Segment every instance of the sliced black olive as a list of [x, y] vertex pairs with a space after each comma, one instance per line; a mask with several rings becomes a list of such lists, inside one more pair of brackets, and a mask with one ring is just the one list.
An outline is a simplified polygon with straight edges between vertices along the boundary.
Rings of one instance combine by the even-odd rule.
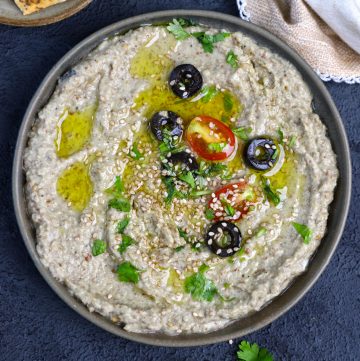
[[172, 137], [178, 137], [179, 140], [183, 133], [182, 123], [182, 119], [174, 112], [164, 110], [154, 114], [150, 121], [150, 128], [155, 137], [160, 141], [162, 141], [164, 137], [164, 133], [166, 132]]
[[274, 165], [277, 160], [278, 156], [278, 152], [275, 143], [271, 139], [263, 138], [257, 138], [249, 141], [249, 142], [245, 148], [245, 159], [248, 165], [253, 168], [257, 170], [262, 170], [262, 171], [270, 169]]
[[232, 255], [239, 250], [242, 238], [239, 228], [234, 224], [230, 222], [224, 221], [219, 221], [211, 226], [207, 233], [206, 239], [206, 243], [210, 250], [218, 256], [221, 257], [227, 257]]
[[169, 84], [174, 94], [183, 99], [189, 98], [199, 92], [203, 84], [203, 80], [201, 74], [193, 65], [189, 64], [183, 64], [174, 68], [171, 73], [169, 79]]
[[174, 153], [170, 155], [167, 159], [169, 163], [170, 163], [174, 166], [178, 164], [181, 164], [185, 166], [187, 170], [194, 171], [199, 169], [199, 166], [195, 158], [192, 154], [185, 151], [181, 151], [181, 152]]

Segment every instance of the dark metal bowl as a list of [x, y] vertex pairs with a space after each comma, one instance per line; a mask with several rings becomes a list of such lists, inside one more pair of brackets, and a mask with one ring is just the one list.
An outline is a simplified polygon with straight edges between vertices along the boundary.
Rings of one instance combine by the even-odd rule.
[[[147, 14], [120, 21], [103, 29], [88, 37], [69, 52], [55, 65], [45, 78], [31, 101], [23, 120], [18, 137], [13, 167], [13, 194], [16, 217], [27, 248], [36, 266], [49, 285], [71, 308], [90, 321], [102, 328], [116, 335], [132, 340], [148, 344], [166, 346], [190, 346], [210, 344], [239, 337], [265, 326], [283, 314], [299, 301], [315, 282], [327, 265], [341, 237], [348, 211], [351, 191], [351, 166], [349, 149], [346, 134], [339, 114], [326, 88], [307, 63], [293, 50], [273, 35], [261, 28], [232, 16], [214, 12], [174, 10]], [[241, 31], [289, 61], [297, 68], [310, 88], [314, 98], [314, 108], [326, 126], [336, 155], [340, 174], [333, 201], [331, 205], [326, 234], [312, 259], [306, 272], [296, 278], [286, 290], [260, 311], [233, 323], [222, 329], [206, 334], [195, 334], [175, 336], [174, 337], [159, 333], [139, 334], [125, 331], [100, 315], [89, 311], [80, 301], [70, 295], [66, 287], [54, 279], [47, 268], [42, 265], [36, 250], [36, 239], [33, 225], [28, 214], [24, 192], [23, 153], [28, 140], [28, 133], [40, 109], [45, 105], [52, 94], [60, 76], [83, 58], [105, 38], [147, 24], [166, 22], [176, 17], [187, 17], [206, 25], [231, 31]]]

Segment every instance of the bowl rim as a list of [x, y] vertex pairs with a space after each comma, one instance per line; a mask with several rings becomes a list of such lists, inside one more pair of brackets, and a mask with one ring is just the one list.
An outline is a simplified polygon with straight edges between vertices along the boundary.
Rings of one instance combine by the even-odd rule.
[[[329, 262], [340, 240], [345, 224], [349, 208], [351, 192], [351, 162], [349, 146], [344, 127], [336, 107], [323, 83], [307, 63], [292, 49], [275, 36], [264, 29], [234, 16], [211, 11], [195, 10], [169, 10], [143, 14], [119, 21], [97, 31], [83, 40], [62, 57], [47, 74], [34, 95], [25, 113], [18, 135], [13, 163], [12, 182], [13, 201], [17, 222], [26, 247], [37, 269], [55, 293], [69, 306], [84, 318], [101, 328], [125, 339], [156, 346], [183, 347], [206, 345], [229, 340], [240, 337], [264, 327], [285, 313], [303, 297], [315, 283]], [[306, 271], [295, 279], [288, 288], [262, 309], [253, 314], [235, 322], [225, 328], [205, 334], [194, 334], [171, 336], [159, 333], [135, 333], [126, 331], [99, 314], [90, 312], [85, 305], [71, 295], [64, 285], [55, 280], [51, 275], [48, 269], [42, 264], [36, 251], [35, 240], [32, 234], [32, 224], [27, 213], [24, 190], [23, 153], [27, 144], [28, 134], [38, 112], [50, 97], [60, 75], [77, 63], [97, 46], [106, 37], [136, 28], [141, 25], [154, 24], [177, 17], [182, 17], [202, 19], [204, 23], [213, 22], [234, 27], [243, 32], [248, 32], [257, 41], [257, 35], [268, 43], [268, 47], [274, 45], [280, 49], [296, 63], [299, 71], [308, 78], [307, 82], [317, 89], [327, 108], [334, 123], [333, 127], [337, 137], [336, 142], [341, 158], [340, 178], [335, 193], [340, 195], [335, 208], [330, 205], [330, 212], [334, 212], [337, 216], [331, 222], [332, 232], [325, 235], [319, 247], [321, 251], [317, 250]], [[241, 327], [237, 323], [245, 323]], [[333, 143], [334, 139], [329, 137]]]
[[[35, 19], [28, 17], [32, 15], [21, 15], [24, 17], [18, 19], [6, 17], [7, 16], [0, 16], [0, 24], [8, 25], [12, 26], [31, 27], [42, 26], [52, 24], [68, 18], [82, 10], [92, 2], [92, 0], [80, 0], [69, 8], [67, 8], [60, 12], [56, 14], [47, 16], [47, 17]], [[19, 14], [21, 14], [21, 10], [19, 8]], [[47, 11], [44, 9], [40, 11]], [[56, 4], [55, 7], [60, 4]]]

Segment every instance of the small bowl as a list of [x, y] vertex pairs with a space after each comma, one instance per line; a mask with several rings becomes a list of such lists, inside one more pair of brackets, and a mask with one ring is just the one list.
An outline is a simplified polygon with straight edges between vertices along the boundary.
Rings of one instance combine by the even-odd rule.
[[[77, 45], [60, 60], [46, 76], [30, 103], [19, 132], [13, 167], [13, 194], [16, 217], [27, 248], [37, 268], [54, 291], [73, 309], [85, 318], [107, 331], [127, 339], [157, 346], [192, 346], [210, 344], [240, 337], [263, 327], [282, 315], [298, 302], [317, 280], [327, 265], [341, 237], [348, 212], [351, 190], [351, 169], [350, 154], [346, 134], [339, 114], [326, 88], [307, 63], [292, 49], [266, 30], [232, 16], [214, 12], [189, 10], [174, 10], [141, 15], [121, 21], [100, 30]], [[52, 94], [57, 83], [58, 78], [83, 58], [103, 40], [107, 37], [133, 29], [143, 25], [165, 23], [176, 17], [190, 18], [205, 25], [232, 31], [241, 31], [289, 61], [299, 70], [312, 93], [314, 109], [327, 127], [329, 137], [337, 157], [337, 164], [340, 174], [333, 201], [330, 207], [326, 233], [318, 249], [312, 258], [306, 271], [295, 279], [287, 289], [259, 311], [249, 316], [234, 322], [226, 327], [216, 331], [204, 334], [194, 334], [171, 336], [160, 333], [139, 334], [125, 331], [107, 319], [96, 313], [90, 313], [86, 306], [71, 295], [65, 286], [54, 279], [47, 268], [42, 265], [36, 250], [36, 239], [33, 225], [28, 214], [24, 192], [25, 176], [23, 170], [23, 153], [28, 141], [28, 133], [40, 109], [45, 105]]]
[[93, 0], [68, 0], [62, 3], [57, 4], [44, 9], [32, 14], [27, 15], [23, 15], [20, 9], [15, 4], [14, 0], [1, 0], [0, 5], [0, 23], [10, 25], [28, 27], [46, 25], [60, 21], [69, 17], [75, 14], [87, 6]]

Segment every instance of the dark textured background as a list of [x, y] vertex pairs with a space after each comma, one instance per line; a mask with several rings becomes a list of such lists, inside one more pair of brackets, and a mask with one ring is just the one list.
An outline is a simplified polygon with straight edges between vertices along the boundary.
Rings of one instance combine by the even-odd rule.
[[[180, 0], [176, 2], [171, 0], [137, 1], [95, 0], [88, 8], [70, 19], [50, 26], [31, 29], [0, 26], [0, 253], [0, 360], [140, 360], [179, 361], [236, 360], [235, 351], [239, 340], [235, 340], [233, 345], [225, 343], [210, 346], [184, 349], [159, 348], [137, 344], [114, 336], [98, 328], [82, 318], [62, 302], [39, 275], [27, 253], [18, 230], [13, 212], [11, 194], [11, 165], [17, 133], [27, 105], [42, 79], [59, 58], [85, 37], [97, 30], [120, 19], [147, 12], [175, 8], [193, 8], [213, 10], [237, 15], [235, 0]], [[360, 227], [360, 181], [360, 85], [352, 85], [328, 83], [327, 87], [335, 100], [348, 132], [353, 162], [353, 201], [344, 236], [328, 268], [310, 292], [288, 313], [267, 327], [246, 337], [249, 341], [255, 341], [271, 350], [278, 360], [315, 361], [339, 360], [343, 361], [360, 360], [360, 309], [359, 238], [357, 234]]]

